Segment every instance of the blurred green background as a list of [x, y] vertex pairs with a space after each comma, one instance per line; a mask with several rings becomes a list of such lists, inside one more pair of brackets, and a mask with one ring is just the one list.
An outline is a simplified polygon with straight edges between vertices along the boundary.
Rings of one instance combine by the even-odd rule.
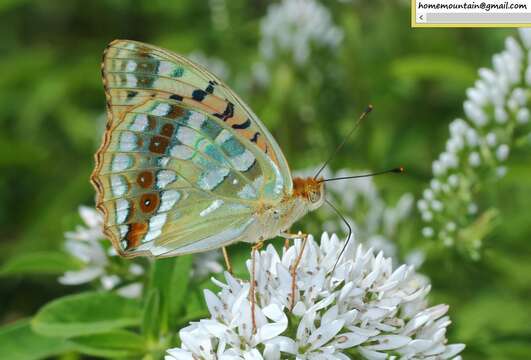
[[[270, 2], [261, 0], [201, 1], [184, 0], [176, 1], [148, 0], [48, 1], [3, 0], [0, 5], [0, 263], [20, 254], [62, 248], [64, 232], [80, 222], [76, 211], [80, 204], [93, 205], [94, 192], [88, 181], [104, 122], [104, 97], [100, 76], [100, 55], [108, 42], [119, 37], [149, 42], [185, 54], [198, 53], [224, 61], [224, 74], [220, 74], [249, 104], [269, 128], [284, 151], [292, 169], [318, 166], [349, 130], [354, 120], [369, 102], [375, 106], [374, 113], [330, 165], [334, 169], [383, 169], [403, 164], [408, 174], [374, 179], [387, 199], [396, 199], [406, 191], [418, 197], [431, 178], [431, 163], [444, 148], [450, 120], [461, 115], [466, 88], [473, 84], [479, 67], [490, 66], [491, 56], [502, 49], [505, 38], [517, 31], [505, 29], [410, 29], [410, 3], [396, 0], [322, 2], [331, 12], [333, 22], [344, 34], [336, 50], [314, 48], [306, 64], [297, 65], [286, 55], [264, 60], [259, 47], [261, 39], [260, 25]], [[512, 153], [507, 176], [486, 194], [486, 200], [501, 210], [495, 229], [486, 240], [482, 258], [475, 262], [443, 249], [430, 255], [420, 270], [433, 281], [431, 301], [449, 303], [452, 321], [450, 342], [464, 342], [468, 346], [463, 355], [468, 359], [523, 359], [531, 357], [531, 228], [529, 224], [529, 205], [531, 198], [530, 148]], [[44, 303], [63, 294], [77, 290], [59, 285], [55, 276], [0, 278], [0, 322], [5, 324], [32, 314]], [[417, 246], [422, 241], [419, 233], [411, 230], [409, 240]], [[414, 211], [410, 221], [419, 225], [418, 214]]]

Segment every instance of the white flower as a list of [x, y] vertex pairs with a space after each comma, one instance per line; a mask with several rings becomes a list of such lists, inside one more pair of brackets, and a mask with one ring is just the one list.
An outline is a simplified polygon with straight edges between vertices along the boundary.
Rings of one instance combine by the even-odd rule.
[[468, 161], [470, 165], [474, 167], [478, 167], [481, 163], [481, 158], [478, 152], [473, 152], [469, 154], [469, 156]]
[[425, 227], [422, 229], [422, 233], [424, 237], [428, 238], [433, 236], [434, 234], [434, 232], [432, 228], [430, 227]]
[[[449, 124], [450, 136], [446, 143], [445, 149], [432, 164], [433, 177], [418, 204], [421, 217], [432, 228], [434, 233], [422, 231], [423, 234], [437, 237], [447, 245], [457, 244], [472, 254], [477, 254], [477, 240], [463, 238], [464, 231], [459, 231], [473, 223], [478, 210], [476, 205], [469, 205], [482, 187], [481, 182], [487, 181], [488, 176], [499, 178], [506, 174], [506, 169], [502, 164], [508, 158], [516, 131], [525, 126], [529, 120], [528, 101], [530, 97], [531, 73], [531, 46], [529, 40], [531, 36], [529, 30], [523, 30], [519, 32], [526, 49], [512, 37], [506, 39], [505, 50], [493, 56], [491, 69], [483, 68], [479, 70], [479, 78], [474, 85], [466, 91], [467, 99], [462, 103], [466, 119], [456, 119]], [[428, 203], [437, 214], [435, 219], [426, 207]], [[451, 224], [453, 238], [447, 234], [447, 224]], [[420, 202], [428, 200], [426, 204]]]
[[489, 132], [486, 136], [486, 143], [491, 147], [492, 147], [496, 146], [497, 142], [496, 134], [492, 132]]
[[[68, 253], [82, 262], [84, 265], [82, 269], [74, 271], [67, 271], [57, 280], [64, 285], [78, 285], [94, 281], [99, 279], [99, 286], [105, 290], [110, 290], [117, 289], [118, 293], [125, 297], [136, 297], [140, 296], [142, 288], [142, 284], [135, 282], [124, 285], [124, 279], [116, 274], [110, 271], [111, 259], [116, 256], [112, 248], [108, 251], [104, 245], [106, 241], [103, 234], [103, 221], [101, 216], [96, 210], [81, 205], [79, 209], [80, 216], [84, 222], [86, 226], [77, 226], [76, 231], [65, 232], [65, 248]], [[144, 274], [144, 268], [137, 263], [126, 264], [127, 268], [126, 271], [130, 274], [132, 278], [137, 278]]]
[[479, 138], [476, 131], [474, 129], [470, 128], [468, 128], [466, 133], [465, 135], [467, 142], [470, 147], [474, 147], [478, 146], [479, 142]]
[[519, 110], [517, 114], [517, 121], [521, 124], [525, 124], [529, 122], [530, 114], [529, 110], [527, 108], [523, 108]]
[[457, 136], [450, 138], [451, 139], [447, 142], [446, 147], [447, 151], [452, 154], [455, 154], [462, 150], [464, 146], [464, 141], [462, 137], [460, 136]]
[[313, 48], [326, 48], [333, 49], [337, 48], [343, 37], [342, 31], [333, 24], [331, 15], [327, 8], [314, 0], [284, 0], [277, 4], [272, 4], [268, 7], [267, 14], [261, 23], [261, 33], [260, 50], [263, 57], [267, 60], [273, 59], [282, 54], [289, 54], [296, 65], [304, 65], [310, 57]]
[[456, 224], [453, 222], [451, 221], [447, 223], [446, 228], [449, 232], [452, 232], [456, 230]]
[[520, 36], [526, 48], [531, 48], [531, 29], [525, 28], [520, 28], [519, 31]]
[[438, 212], [442, 211], [444, 207], [442, 202], [437, 200], [433, 200], [431, 203], [431, 208], [437, 212]]
[[196, 278], [203, 278], [210, 274], [218, 273], [222, 272], [224, 268], [219, 261], [221, 256], [219, 250], [210, 251], [196, 254], [194, 256], [192, 267], [192, 276]]
[[426, 200], [422, 199], [418, 201], [417, 206], [420, 212], [421, 211], [427, 211], [428, 209], [428, 204]]
[[426, 222], [430, 222], [431, 220], [432, 222], [433, 216], [432, 212], [428, 211], [423, 211], [422, 214], [422, 219]]
[[255, 62], [252, 66], [252, 77], [258, 86], [264, 87], [267, 86], [270, 82], [270, 78], [269, 71], [266, 64], [263, 62]]
[[77, 226], [76, 231], [66, 232], [65, 235], [66, 239], [65, 246], [66, 251], [86, 265], [83, 269], [76, 271], [67, 271], [64, 275], [59, 278], [59, 282], [65, 285], [77, 285], [89, 282], [98, 278], [105, 274], [104, 269], [108, 262], [106, 253], [100, 242], [103, 237], [102, 230], [103, 226], [101, 217], [97, 211], [88, 207], [82, 206], [79, 209], [80, 216], [87, 226]]
[[[459, 119], [456, 119], [450, 123], [449, 128], [451, 135], [454, 137], [462, 136], [464, 134], [468, 127], [467, 123], [462, 119], [458, 118]], [[470, 91], [471, 89], [467, 90]]]
[[437, 176], [443, 175], [446, 171], [446, 169], [442, 163], [440, 161], [436, 160], [437, 161], [434, 161], [432, 165], [432, 169], [433, 173]]
[[469, 214], [476, 214], [478, 210], [477, 204], [473, 203], [471, 203], [469, 204], [467, 209]]
[[453, 174], [448, 177], [448, 184], [452, 187], [457, 187], [457, 186], [459, 183], [459, 175], [455, 174]]
[[510, 150], [508, 145], [506, 144], [501, 144], [496, 150], [496, 156], [499, 161], [504, 161], [507, 159]]
[[440, 191], [442, 186], [440, 181], [436, 179], [432, 179], [430, 182], [430, 186], [433, 191], [436, 192]]
[[136, 282], [121, 287], [116, 290], [117, 293], [122, 296], [128, 298], [138, 298], [142, 295], [143, 287], [142, 283]]
[[[167, 350], [166, 360], [185, 359], [275, 359], [290, 357], [301, 359], [348, 359], [352, 356], [361, 356], [368, 359], [398, 358], [405, 359], [454, 359], [464, 348], [463, 344], [448, 345], [445, 334], [450, 321], [447, 315], [448, 305], [428, 307], [426, 299], [431, 287], [425, 278], [415, 273], [412, 266], [403, 265], [393, 270], [391, 259], [364, 249], [350, 242], [335, 268], [337, 257], [344, 244], [334, 235], [330, 237], [324, 233], [319, 246], [310, 235], [296, 273], [295, 306], [290, 310], [292, 293], [290, 268], [301, 250], [300, 238], [280, 255], [271, 245], [256, 254], [255, 278], [256, 282], [255, 333], [253, 329], [249, 282], [237, 279], [225, 272], [225, 283], [212, 279], [221, 289], [217, 294], [205, 289], [205, 297], [211, 317], [192, 324], [180, 331], [181, 347]], [[246, 263], [251, 270], [251, 259]]]
[[507, 122], [508, 118], [508, 115], [504, 108], [501, 106], [496, 106], [495, 111], [495, 119], [499, 124], [503, 124]]
[[496, 173], [499, 178], [501, 178], [505, 176], [507, 172], [507, 168], [504, 166], [500, 166], [496, 168]]

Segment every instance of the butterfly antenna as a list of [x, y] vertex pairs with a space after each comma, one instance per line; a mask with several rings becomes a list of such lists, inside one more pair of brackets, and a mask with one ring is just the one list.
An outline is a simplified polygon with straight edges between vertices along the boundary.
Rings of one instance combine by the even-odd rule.
[[345, 243], [342, 248], [334, 265], [331, 273], [333, 273], [347, 246], [350, 240], [352, 233], [352, 228], [351, 226], [346, 219], [336, 207], [330, 202], [326, 199], [325, 200], [325, 201], [339, 216], [343, 221], [347, 227], [348, 229], [348, 235], [346, 239]]
[[401, 166], [395, 168], [383, 171], [381, 171], [373, 173], [364, 174], [351, 176], [338, 177], [334, 178], [322, 179], [317, 182], [322, 182], [326, 182], [339, 180], [350, 179], [369, 177], [385, 174], [390, 173], [402, 173], [406, 170]]
[[362, 120], [372, 111], [373, 107], [373, 106], [369, 104], [366, 109], [360, 116], [355, 123], [353, 127], [343, 140], [336, 148], [331, 154], [328, 158], [319, 169], [313, 178], [316, 179], [320, 173], [321, 173], [331, 160], [339, 151], [345, 144], [347, 141], [358, 128]]
[[[344, 244], [333, 267], [332, 272], [333, 273], [343, 254], [350, 241], [352, 233], [352, 227], [343, 215], [332, 203], [325, 199], [325, 201], [336, 213], [342, 220], [348, 228], [348, 235]], [[369, 177], [389, 173], [404, 173], [404, 169], [401, 165], [400, 167], [394, 168], [389, 170], [366, 174], [351, 176], [340, 177], [320, 180], [319, 182], [331, 181], [338, 180], [358, 178]]]

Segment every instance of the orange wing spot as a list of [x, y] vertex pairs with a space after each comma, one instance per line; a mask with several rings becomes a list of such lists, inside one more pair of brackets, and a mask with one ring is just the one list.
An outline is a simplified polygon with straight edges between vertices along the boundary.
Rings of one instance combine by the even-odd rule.
[[135, 216], [135, 210], [136, 206], [134, 202], [130, 202], [130, 207], [126, 220], [126, 222], [132, 222], [132, 218], [133, 220]]
[[140, 243], [141, 239], [143, 238], [146, 233], [148, 229], [148, 224], [146, 223], [132, 223], [130, 226], [129, 230], [125, 238], [127, 245], [126, 250], [137, 247]]
[[154, 130], [156, 127], [157, 121], [155, 117], [151, 115], [148, 115], [148, 126], [149, 130]]
[[210, 95], [206, 95], [204, 100], [202, 100], [202, 103], [206, 106], [217, 112], [223, 112], [227, 105], [227, 101], [216, 96]]
[[137, 177], [137, 184], [143, 188], [149, 188], [153, 185], [154, 177], [151, 171], [144, 171], [140, 173], [139, 173]]
[[193, 107], [199, 109], [197, 110], [202, 110], [210, 114], [214, 109], [208, 106], [204, 103], [203, 102], [199, 102], [190, 98], [186, 97], [185, 97], [182, 102], [187, 105], [189, 105]]
[[172, 124], [168, 123], [167, 123], [163, 125], [161, 129], [160, 134], [167, 137], [171, 137], [172, 136], [174, 131], [174, 127]]
[[146, 58], [152, 57], [150, 55], [151, 51], [148, 47], [141, 45], [139, 45], [137, 49], [137, 50], [139, 57]]
[[140, 207], [143, 213], [150, 213], [154, 211], [158, 208], [160, 202], [159, 195], [156, 193], [146, 193], [148, 194], [143, 194], [140, 199]]
[[247, 119], [246, 115], [239, 112], [237, 112], [231, 117], [227, 118], [226, 123], [231, 126], [237, 124], [243, 123]]
[[151, 152], [159, 154], [164, 154], [169, 144], [169, 139], [165, 137], [156, 135], [152, 137], [150, 142], [149, 149]]
[[171, 106], [171, 108], [170, 112], [165, 116], [174, 119], [176, 119], [181, 117], [184, 115], [185, 111], [182, 107], [178, 106]]

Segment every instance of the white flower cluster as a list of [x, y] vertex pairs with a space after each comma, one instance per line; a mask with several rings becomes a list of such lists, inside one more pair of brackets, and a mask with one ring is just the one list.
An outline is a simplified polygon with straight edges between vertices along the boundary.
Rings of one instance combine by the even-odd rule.
[[[479, 69], [479, 78], [472, 88], [467, 89], [467, 99], [463, 104], [466, 119], [456, 119], [449, 126], [450, 136], [446, 144], [446, 149], [432, 165], [434, 177], [417, 205], [426, 226], [421, 230], [424, 237], [440, 239], [447, 246], [457, 245], [462, 246], [473, 256], [477, 258], [481, 240], [480, 236], [471, 236], [468, 230], [466, 240], [459, 233], [473, 222], [478, 211], [474, 198], [480, 185], [490, 179], [504, 176], [507, 170], [504, 164], [509, 155], [515, 130], [528, 124], [530, 116], [528, 101], [530, 97], [531, 71], [531, 57], [514, 38], [510, 37], [506, 39], [505, 50], [493, 56], [493, 69]], [[531, 33], [524, 31], [520, 33], [526, 48], [531, 49]]]
[[[112, 248], [106, 249], [104, 245], [105, 238], [102, 231], [103, 227], [103, 221], [101, 215], [95, 210], [89, 207], [81, 206], [79, 210], [80, 215], [86, 226], [78, 226], [76, 230], [65, 234], [66, 239], [65, 246], [66, 251], [76, 258], [80, 260], [84, 265], [82, 269], [75, 271], [68, 271], [58, 279], [61, 284], [68, 285], [78, 285], [91, 282], [98, 279], [103, 290], [110, 290], [118, 288], [117, 292], [121, 295], [127, 297], [139, 297], [142, 291], [142, 284], [138, 282], [133, 282], [122, 287], [123, 279], [119, 276], [109, 271], [110, 258], [117, 255]], [[143, 267], [135, 263], [131, 263], [128, 267], [128, 271], [131, 277], [139, 277], [145, 273]]]
[[[446, 313], [449, 307], [443, 304], [428, 308], [426, 299], [430, 286], [425, 279], [417, 274], [411, 266], [403, 265], [393, 270], [391, 259], [364, 249], [351, 241], [334, 269], [337, 257], [344, 244], [334, 235], [330, 237], [324, 233], [319, 246], [310, 235], [300, 263], [296, 270], [295, 306], [290, 310], [292, 292], [290, 268], [301, 250], [300, 238], [280, 256], [272, 245], [256, 254], [255, 274], [256, 284], [256, 304], [255, 308], [256, 332], [253, 332], [249, 282], [236, 279], [225, 272], [226, 283], [212, 279], [222, 289], [217, 295], [205, 289], [205, 296], [211, 317], [192, 324], [180, 331], [181, 347], [167, 350], [166, 360], [221, 359], [264, 359], [268, 360], [289, 358], [304, 359], [334, 359], [343, 360], [351, 358], [380, 359], [461, 359], [458, 355], [464, 348], [463, 344], [448, 345], [445, 333], [450, 321]], [[250, 259], [247, 268], [252, 268]]]
[[289, 54], [296, 65], [304, 65], [310, 57], [312, 48], [323, 48], [336, 49], [343, 37], [342, 31], [334, 25], [330, 13], [327, 8], [314, 0], [282, 0], [280, 4], [270, 4], [267, 13], [261, 24], [261, 36], [260, 49], [263, 57], [267, 60], [271, 60], [282, 54]]
[[[78, 226], [75, 231], [65, 233], [65, 250], [84, 265], [80, 270], [66, 272], [57, 280], [64, 285], [79, 285], [99, 280], [100, 286], [103, 290], [115, 290], [122, 296], [135, 298], [141, 295], [143, 286], [142, 284], [145, 273], [144, 267], [132, 261], [120, 261], [114, 249], [110, 246], [103, 233], [103, 220], [100, 214], [93, 208], [81, 206], [79, 212], [85, 226]], [[224, 267], [219, 263], [220, 257], [219, 251], [211, 251], [195, 255], [192, 265], [191, 276], [195, 278], [204, 278], [213, 273], [220, 273]]]

